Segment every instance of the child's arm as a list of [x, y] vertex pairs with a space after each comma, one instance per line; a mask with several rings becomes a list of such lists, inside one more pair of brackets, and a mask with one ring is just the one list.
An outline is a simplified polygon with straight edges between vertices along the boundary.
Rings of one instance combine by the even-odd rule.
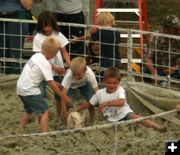
[[59, 87], [54, 80], [50, 80], [52, 81], [47, 81], [48, 86], [55, 91], [56, 94], [60, 96], [62, 100], [66, 103], [70, 103], [71, 101], [69, 97], [59, 89]]
[[53, 70], [60, 75], [64, 75], [65, 71], [65, 69], [60, 67], [57, 65], [51, 64], [52, 68], [52, 70]]
[[95, 89], [94, 87], [95, 94], [99, 88], [97, 87]]
[[92, 106], [89, 102], [85, 102], [87, 103], [80, 104], [78, 108], [74, 110], [77, 111], [78, 111], [78, 112], [82, 110], [90, 108]]
[[[61, 102], [61, 116], [65, 124], [66, 123], [67, 115], [68, 117], [67, 105], [68, 103], [63, 101], [62, 99]], [[65, 88], [64, 87], [62, 92], [65, 94], [69, 93], [68, 92], [68, 89]], [[69, 101], [69, 103], [70, 103], [70, 102]]]
[[63, 57], [65, 60], [67, 65], [69, 66], [70, 64], [70, 57], [66, 49], [66, 47], [62, 47], [64, 48], [60, 48], [61, 54], [62, 52]]
[[105, 107], [110, 106], [123, 106], [125, 103], [125, 99], [120, 98], [122, 99], [113, 100], [106, 102], [101, 103], [99, 106], [99, 111], [102, 112]]
[[21, 3], [24, 8], [29, 11], [32, 9], [32, 0], [20, 0]]
[[91, 35], [86, 35], [88, 34], [78, 37], [73, 35], [72, 37], [74, 38], [70, 41], [73, 43], [76, 43], [80, 41], [84, 41], [90, 39]]

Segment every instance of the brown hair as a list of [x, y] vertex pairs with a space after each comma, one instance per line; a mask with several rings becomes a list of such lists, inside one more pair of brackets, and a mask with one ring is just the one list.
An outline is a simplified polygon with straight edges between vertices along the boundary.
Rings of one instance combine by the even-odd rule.
[[109, 78], [114, 78], [118, 79], [119, 82], [121, 79], [121, 74], [118, 68], [114, 67], [109, 67], [111, 68], [106, 69], [104, 73], [104, 80], [108, 79]]
[[52, 28], [57, 34], [59, 31], [59, 30], [55, 16], [49, 11], [42, 11], [39, 15], [38, 19], [37, 28], [37, 32], [44, 34], [44, 27], [49, 25], [53, 27]]

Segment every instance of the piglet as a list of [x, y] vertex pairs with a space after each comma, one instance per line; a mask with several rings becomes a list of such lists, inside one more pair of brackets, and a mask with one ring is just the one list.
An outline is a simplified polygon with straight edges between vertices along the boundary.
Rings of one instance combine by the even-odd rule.
[[84, 113], [82, 117], [79, 112], [72, 112], [70, 113], [69, 114], [67, 118], [67, 129], [80, 128], [84, 127], [85, 118], [85, 114]]

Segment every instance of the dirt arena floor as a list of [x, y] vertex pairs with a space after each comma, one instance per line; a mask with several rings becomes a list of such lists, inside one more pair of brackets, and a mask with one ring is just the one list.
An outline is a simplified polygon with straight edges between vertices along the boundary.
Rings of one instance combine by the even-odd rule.
[[[34, 133], [40, 133], [40, 126], [35, 126], [33, 120], [33, 116], [31, 121], [23, 130], [19, 130], [18, 127], [19, 121], [23, 113], [23, 107], [21, 102], [15, 92], [15, 81], [11, 81], [7, 82], [1, 82], [0, 89], [0, 155], [30, 155], [34, 154], [39, 155], [145, 155], [149, 154], [154, 155], [160, 155], [164, 154], [165, 150], [165, 140], [180, 140], [180, 127], [169, 122], [167, 122], [167, 132], [162, 133], [143, 127], [138, 123], [131, 124], [127, 125], [121, 125], [116, 128], [111, 127], [107, 128], [84, 131], [68, 132], [62, 132], [66, 130], [66, 126], [57, 118], [55, 106], [52, 99], [49, 102], [50, 111], [49, 120], [49, 131], [53, 133], [46, 135], [35, 135]], [[93, 125], [98, 125], [102, 124], [107, 123], [100, 118], [97, 111], [96, 113], [96, 119]], [[86, 118], [86, 126], [89, 127], [92, 125], [89, 120], [89, 117], [87, 111], [84, 111], [87, 113]], [[165, 121], [157, 117], [156, 121], [161, 124], [165, 124]]]

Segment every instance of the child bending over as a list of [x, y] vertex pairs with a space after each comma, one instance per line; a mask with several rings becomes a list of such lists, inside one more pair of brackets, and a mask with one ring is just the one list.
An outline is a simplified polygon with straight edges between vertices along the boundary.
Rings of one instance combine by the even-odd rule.
[[[63, 89], [63, 93], [68, 94], [69, 97], [72, 98], [74, 94], [75, 90], [76, 92], [78, 88], [80, 92], [88, 102], [93, 95], [98, 89], [98, 85], [94, 74], [90, 67], [86, 66], [86, 62], [84, 58], [80, 57], [77, 57], [73, 59], [72, 60], [70, 64], [70, 69], [68, 69], [67, 73], [66, 73], [62, 82]], [[61, 105], [61, 112], [63, 121], [66, 122], [67, 116], [68, 115], [67, 108], [68, 104], [64, 104], [66, 103], [62, 100]], [[93, 107], [89, 107], [90, 115], [91, 116], [93, 117], [94, 109]]]
[[41, 131], [43, 132], [47, 132], [48, 130], [48, 106], [45, 99], [42, 96], [41, 91], [39, 88], [39, 84], [42, 80], [46, 79], [45, 80], [51, 89], [52, 88], [55, 92], [65, 103], [70, 101], [69, 97], [60, 90], [59, 86], [53, 79], [52, 71], [52, 67], [48, 60], [51, 59], [56, 56], [57, 52], [59, 52], [59, 43], [55, 38], [51, 37], [47, 37], [43, 43], [42, 46], [42, 52], [34, 54], [26, 64], [17, 82], [17, 93], [19, 96], [24, 105], [25, 112], [22, 117], [19, 126], [21, 129], [28, 122], [31, 114], [33, 113], [37, 114], [41, 114]]
[[[126, 102], [125, 94], [125, 90], [119, 85], [121, 77], [120, 72], [117, 68], [112, 68], [114, 67], [107, 69], [104, 74], [104, 82], [105, 88], [98, 90], [95, 95], [91, 98], [89, 103], [81, 104], [79, 108], [76, 110], [79, 111], [88, 108], [92, 106], [99, 105], [99, 111], [106, 120], [112, 122], [117, 122], [117, 121], [133, 119], [140, 118], [141, 116], [134, 113], [133, 112], [132, 110]], [[152, 128], [158, 131], [162, 131], [166, 129], [153, 121], [148, 119], [145, 120], [141, 121], [141, 124], [146, 127], [148, 128]]]

